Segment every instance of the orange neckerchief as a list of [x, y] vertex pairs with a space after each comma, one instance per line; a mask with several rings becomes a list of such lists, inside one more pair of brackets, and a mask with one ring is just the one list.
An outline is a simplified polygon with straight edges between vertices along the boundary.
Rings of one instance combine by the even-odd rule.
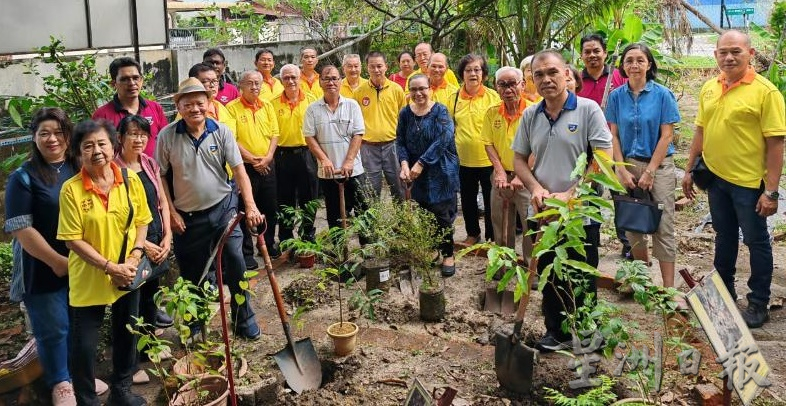
[[317, 73], [314, 74], [314, 78], [311, 80], [307, 79], [303, 73], [301, 73], [301, 80], [305, 81], [310, 89], [313, 88], [313, 84], [319, 80], [319, 74]]
[[218, 120], [218, 110], [215, 104], [219, 102], [212, 100], [208, 103], [208, 106], [206, 112], [206, 116], [215, 120]]
[[296, 101], [292, 102], [287, 98], [286, 93], [287, 92], [282, 92], [280, 98], [281, 104], [286, 103], [289, 107], [291, 111], [295, 109], [305, 98], [305, 96], [304, 92], [300, 91], [298, 91], [298, 97]]
[[728, 91], [743, 84], [748, 84], [752, 83], [755, 78], [756, 73], [752, 66], [749, 66], [744, 76], [735, 82], [730, 85], [726, 85], [726, 76], [724, 72], [719, 75], [717, 80], [721, 83], [722, 87], [722, 95], [725, 95]]
[[459, 94], [460, 98], [467, 100], [470, 100], [474, 98], [478, 98], [482, 97], [485, 93], [485, 86], [481, 85], [480, 89], [475, 96], [472, 96], [468, 94], [465, 90], [465, 86], [462, 86]]
[[276, 83], [276, 78], [271, 75], [270, 78], [270, 80], [265, 79], [263, 74], [263, 81], [266, 85], [267, 84], [271, 91], [274, 89], [275, 81]]
[[[96, 187], [90, 176], [89, 172], [83, 166], [81, 169], [82, 183], [85, 190], [89, 192], [91, 191], [97, 194], [106, 210], [108, 210], [108, 200], [109, 196], [103, 192], [100, 188]], [[123, 184], [122, 174], [120, 168], [114, 162], [110, 162], [110, 166], [114, 174], [114, 181], [112, 188]]]
[[247, 108], [252, 110], [252, 112], [255, 112], [261, 108], [261, 104], [259, 100], [257, 99], [255, 100], [253, 104], [248, 102], [247, 102], [245, 98], [241, 96], [240, 99], [242, 104]]
[[432, 91], [436, 91], [441, 89], [445, 89], [447, 86], [447, 81], [443, 79], [440, 85], [434, 86], [430, 86], [430, 87]]
[[526, 99], [522, 97], [519, 101], [519, 104], [515, 113], [513, 116], [507, 114], [507, 110], [503, 101], [499, 108], [499, 112], [502, 117], [504, 117], [508, 124], [509, 125], [515, 120], [521, 117], [521, 116], [528, 105]]

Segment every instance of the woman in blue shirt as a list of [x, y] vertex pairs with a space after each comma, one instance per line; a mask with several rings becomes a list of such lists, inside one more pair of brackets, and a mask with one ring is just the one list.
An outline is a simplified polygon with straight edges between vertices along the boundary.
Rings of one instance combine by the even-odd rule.
[[412, 198], [422, 207], [435, 215], [438, 225], [443, 229], [449, 230], [439, 248], [443, 258], [442, 267], [442, 275], [448, 277], [455, 273], [455, 261], [453, 255], [453, 224], [457, 211], [457, 192], [459, 163], [454, 138], [454, 125], [445, 106], [431, 100], [428, 78], [422, 74], [418, 74], [409, 79], [410, 104], [403, 108], [400, 113], [397, 128], [397, 151], [401, 166], [400, 178], [405, 182], [412, 182]]
[[[663, 205], [663, 213], [659, 227], [653, 237], [653, 256], [658, 259], [664, 286], [673, 288], [676, 253], [676, 243], [674, 233], [674, 191], [676, 184], [675, 166], [672, 157], [674, 150], [672, 142], [675, 123], [681, 121], [675, 97], [669, 89], [655, 82], [657, 67], [651, 51], [646, 45], [635, 43], [627, 46], [621, 56], [619, 68], [623, 76], [629, 79], [627, 84], [616, 89], [609, 95], [606, 117], [613, 136], [614, 160], [628, 162], [630, 166], [616, 166], [617, 175], [624, 186], [630, 190], [638, 188], [651, 192], [654, 201]], [[634, 258], [649, 263], [648, 241], [646, 235], [628, 232]]]

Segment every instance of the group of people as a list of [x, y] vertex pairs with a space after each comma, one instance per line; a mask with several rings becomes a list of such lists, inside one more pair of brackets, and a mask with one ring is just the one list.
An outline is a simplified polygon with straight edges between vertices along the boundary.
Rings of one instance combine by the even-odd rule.
[[[139, 96], [144, 81], [140, 65], [131, 58], [118, 58], [109, 67], [115, 98], [95, 112], [93, 119], [74, 126], [60, 108], [41, 108], [32, 119], [33, 149], [30, 160], [10, 176], [7, 189], [5, 230], [13, 234], [24, 248], [24, 296], [54, 405], [99, 405], [94, 370], [98, 332], [107, 304], [112, 306], [113, 367], [110, 405], [145, 405], [129, 388], [138, 369], [134, 338], [124, 327], [137, 315], [162, 328], [173, 323], [151, 300], [158, 285], [154, 280], [135, 291], [119, 290], [132, 280], [142, 254], [163, 268], [172, 249], [184, 278], [198, 282], [215, 241], [231, 217], [243, 210], [247, 221], [231, 234], [224, 251], [224, 279], [233, 295], [246, 295], [242, 305], [232, 300], [235, 335], [253, 340], [260, 335], [248, 293], [240, 289], [244, 269], [255, 268], [254, 235], [260, 232], [273, 257], [281, 255], [275, 238], [314, 238], [315, 225], [308, 222], [295, 231], [277, 219], [281, 206], [303, 206], [323, 193], [328, 226], [341, 226], [338, 180], [345, 181], [345, 210], [351, 215], [367, 208], [367, 197], [380, 198], [384, 178], [393, 199], [403, 199], [406, 186], [417, 203], [433, 214], [447, 236], [439, 245], [442, 275], [454, 275], [453, 227], [460, 198], [469, 245], [481, 240], [478, 192], [484, 197], [484, 238], [513, 248], [517, 214], [525, 230], [531, 211], [542, 208], [546, 198], [571, 199], [577, 181], [570, 176], [581, 153], [601, 151], [628, 165], [617, 165], [616, 173], [625, 188], [648, 190], [664, 210], [658, 231], [653, 234], [652, 255], [658, 259], [664, 286], [673, 286], [676, 249], [674, 230], [674, 127], [680, 120], [676, 99], [670, 90], [655, 81], [658, 67], [651, 51], [644, 44], [631, 44], [622, 51], [618, 68], [606, 66], [606, 44], [601, 36], [589, 35], [581, 39], [582, 72], [568, 66], [559, 51], [544, 50], [524, 60], [520, 68], [503, 66], [494, 73], [493, 88], [485, 86], [490, 68], [482, 55], [465, 55], [456, 66], [460, 84], [446, 57], [424, 42], [398, 56], [400, 71], [389, 76], [385, 54], [345, 55], [340, 68], [328, 64], [319, 69], [316, 48], [302, 49], [300, 65], [284, 64], [276, 74], [274, 53], [266, 48], [256, 53], [254, 68], [241, 73], [235, 87], [226, 71], [226, 61], [220, 49], [209, 49], [173, 95], [179, 116], [169, 124], [159, 104]], [[765, 218], [776, 211], [786, 123], [783, 95], [749, 65], [754, 51], [746, 34], [731, 30], [719, 38], [715, 55], [722, 74], [703, 86], [688, 167], [701, 157], [717, 178], [707, 189], [716, 237], [715, 265], [733, 296], [738, 226], [751, 253], [748, 305], [742, 316], [751, 328], [766, 322], [773, 262]], [[582, 297], [564, 300], [568, 290], [556, 279], [545, 288], [542, 307], [547, 334], [536, 345], [542, 352], [566, 348], [571, 336], [562, 330], [564, 304], [584, 302]], [[567, 256], [597, 266], [601, 224], [586, 223], [584, 254], [568, 249]], [[633, 258], [650, 262], [647, 236], [622, 232]], [[681, 183], [687, 197], [696, 196], [689, 171]], [[531, 238], [523, 238], [522, 255], [530, 256]], [[589, 279], [581, 296], [595, 292], [594, 280]], [[546, 254], [539, 259], [540, 271], [552, 261]], [[369, 77], [361, 77], [363, 61]]]

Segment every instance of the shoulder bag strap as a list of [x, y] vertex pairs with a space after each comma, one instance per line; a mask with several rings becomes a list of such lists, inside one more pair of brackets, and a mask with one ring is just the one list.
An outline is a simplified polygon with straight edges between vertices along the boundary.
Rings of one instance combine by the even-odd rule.
[[127, 246], [128, 238], [128, 232], [133, 216], [134, 212], [133, 205], [130, 198], [130, 193], [128, 184], [129, 180], [127, 172], [127, 168], [121, 168], [121, 172], [126, 192], [129, 209], [129, 213], [126, 224], [124, 230], [124, 237], [119, 256], [117, 263], [119, 264], [124, 262], [125, 257], [124, 257]]

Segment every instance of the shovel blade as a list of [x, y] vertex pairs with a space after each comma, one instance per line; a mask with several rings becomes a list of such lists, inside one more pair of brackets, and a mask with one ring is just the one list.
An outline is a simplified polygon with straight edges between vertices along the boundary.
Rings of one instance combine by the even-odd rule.
[[293, 347], [288, 346], [273, 355], [274, 359], [281, 370], [287, 383], [292, 390], [299, 394], [305, 390], [316, 389], [320, 387], [322, 380], [322, 373], [321, 364], [314, 348], [313, 344], [309, 338], [305, 338], [295, 342]]
[[522, 394], [526, 394], [531, 390], [536, 351], [518, 340], [514, 342], [509, 335], [497, 333], [495, 345], [495, 371], [499, 382], [502, 387], [512, 392]]

